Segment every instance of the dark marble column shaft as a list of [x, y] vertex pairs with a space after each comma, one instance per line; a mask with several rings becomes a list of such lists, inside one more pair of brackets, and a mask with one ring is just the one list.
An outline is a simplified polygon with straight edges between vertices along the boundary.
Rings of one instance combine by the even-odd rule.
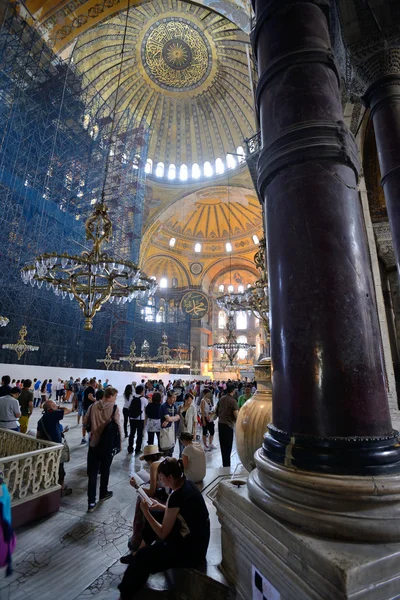
[[372, 276], [357, 185], [359, 167], [357, 146], [343, 119], [340, 95], [340, 78], [330, 43], [328, 20], [329, 0], [298, 1], [288, 0], [252, 0], [257, 17], [253, 40], [260, 76], [257, 94], [263, 148], [260, 156], [258, 182], [266, 216], [271, 318], [271, 353], [273, 372], [273, 421], [264, 442], [264, 451], [271, 460], [309, 469], [340, 473], [384, 472], [400, 466], [395, 434], [392, 429], [380, 355], [379, 328]]
[[[394, 247], [398, 272], [400, 275], [400, 72], [397, 74], [383, 75], [369, 87], [364, 97], [365, 104], [371, 108], [371, 116], [373, 122], [383, 186]], [[397, 48], [398, 66], [400, 71], [400, 50]]]

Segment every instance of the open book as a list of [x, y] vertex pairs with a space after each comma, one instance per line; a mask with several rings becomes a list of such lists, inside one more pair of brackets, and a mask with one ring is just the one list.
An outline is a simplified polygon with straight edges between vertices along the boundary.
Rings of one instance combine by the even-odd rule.
[[142, 488], [139, 488], [137, 491], [141, 499], [145, 502], [151, 507], [153, 505], [153, 501], [146, 493]]
[[132, 472], [130, 476], [135, 479], [136, 482], [138, 486], [149, 483], [150, 479], [150, 475], [148, 471], [142, 469], [137, 472]]

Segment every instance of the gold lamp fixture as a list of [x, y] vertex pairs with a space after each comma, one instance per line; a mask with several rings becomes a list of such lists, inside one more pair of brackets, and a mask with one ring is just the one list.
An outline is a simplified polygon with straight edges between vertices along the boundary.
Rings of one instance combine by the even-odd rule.
[[96, 362], [104, 364], [107, 370], [114, 364], [119, 363], [119, 360], [113, 359], [112, 359], [111, 355], [112, 351], [112, 347], [109, 345], [106, 350], [106, 356], [102, 359], [96, 359]]
[[137, 357], [135, 353], [136, 349], [136, 345], [134, 341], [133, 340], [130, 346], [130, 351], [129, 355], [120, 357], [119, 362], [124, 362], [125, 361], [129, 363], [131, 370], [133, 369], [135, 365], [140, 359], [141, 358]]
[[27, 335], [27, 329], [24, 324], [19, 331], [19, 338], [16, 343], [12, 344], [3, 344], [1, 348], [16, 351], [18, 360], [20, 360], [25, 352], [33, 352], [39, 350], [39, 346], [30, 345], [26, 342], [25, 338]]
[[181, 358], [179, 350], [177, 358], [171, 357], [171, 351], [168, 345], [168, 338], [165, 332], [162, 335], [162, 341], [157, 351], [157, 355], [153, 358], [147, 358], [143, 361], [137, 364], [138, 367], [151, 368], [157, 368], [161, 372], [167, 372], [171, 369], [190, 369], [190, 364]]
[[41, 288], [44, 282], [47, 289], [52, 289], [57, 296], [67, 297], [78, 302], [85, 317], [85, 329], [90, 331], [93, 327], [93, 319], [96, 314], [106, 302], [118, 304], [124, 304], [136, 298], [145, 300], [155, 292], [157, 285], [154, 279], [150, 279], [141, 273], [137, 265], [131, 261], [116, 259], [102, 250], [103, 243], [110, 241], [112, 232], [112, 223], [107, 213], [107, 206], [103, 203], [95, 205], [93, 214], [86, 220], [86, 239], [92, 243], [92, 249], [77, 255], [51, 253], [38, 256], [33, 264], [25, 266], [21, 272], [24, 283]]

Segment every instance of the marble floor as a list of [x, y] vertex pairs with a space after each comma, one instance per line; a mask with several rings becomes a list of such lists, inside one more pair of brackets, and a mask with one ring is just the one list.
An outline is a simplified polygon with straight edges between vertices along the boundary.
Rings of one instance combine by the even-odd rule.
[[[66, 434], [71, 451], [71, 460], [66, 466], [66, 482], [73, 490], [73, 494], [62, 499], [60, 511], [52, 516], [17, 530], [17, 545], [13, 560], [14, 573], [8, 578], [0, 577], [0, 600], [88, 600], [93, 597], [97, 600], [118, 600], [117, 586], [125, 567], [119, 563], [119, 557], [127, 553], [127, 541], [130, 534], [137, 494], [129, 484], [129, 474], [135, 467], [140, 468], [140, 461], [127, 454], [127, 439], [123, 443], [123, 451], [115, 457], [111, 470], [109, 489], [114, 493], [112, 498], [99, 504], [95, 512], [87, 514], [86, 446], [80, 444], [82, 431], [77, 426], [76, 412], [65, 417], [64, 424], [70, 426], [70, 432]], [[230, 476], [241, 468], [236, 452], [232, 453], [232, 468], [222, 468], [218, 439], [215, 440], [217, 450], [207, 453], [207, 474], [204, 484], [204, 496], [210, 512], [211, 524], [211, 537], [207, 563], [216, 568], [220, 561], [220, 527], [211, 499], [220, 480]], [[35, 409], [29, 424], [29, 429], [35, 430], [37, 422], [41, 415], [40, 409]]]

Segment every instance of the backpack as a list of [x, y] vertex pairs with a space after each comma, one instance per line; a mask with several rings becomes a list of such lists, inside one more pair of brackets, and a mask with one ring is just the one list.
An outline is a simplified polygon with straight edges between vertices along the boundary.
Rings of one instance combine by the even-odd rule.
[[140, 396], [133, 396], [128, 410], [129, 418], [133, 418], [136, 419], [140, 417], [142, 412], [142, 403], [141, 401], [142, 397]]
[[111, 419], [104, 428], [102, 432], [98, 443], [95, 447], [98, 455], [102, 457], [113, 457], [120, 452], [121, 448], [121, 439], [119, 427], [117, 423], [115, 422], [114, 417], [117, 407], [115, 404], [112, 413]]
[[8, 491], [5, 484], [2, 483], [1, 487], [2, 501], [0, 504], [0, 567], [7, 567], [6, 576], [12, 575], [12, 563], [11, 556], [14, 550], [16, 543], [15, 535], [11, 525], [7, 520], [8, 516], [4, 517], [5, 514], [10, 513], [10, 499]]

